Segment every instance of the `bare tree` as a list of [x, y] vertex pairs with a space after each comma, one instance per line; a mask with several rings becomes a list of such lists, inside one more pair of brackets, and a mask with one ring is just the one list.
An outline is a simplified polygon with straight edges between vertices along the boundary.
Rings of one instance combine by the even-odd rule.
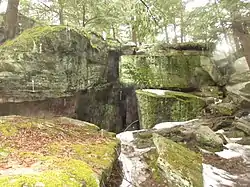
[[7, 11], [6, 9], [5, 26], [5, 35], [6, 39], [13, 39], [15, 37], [16, 33], [18, 18], [18, 12], [19, 0], [8, 0]]

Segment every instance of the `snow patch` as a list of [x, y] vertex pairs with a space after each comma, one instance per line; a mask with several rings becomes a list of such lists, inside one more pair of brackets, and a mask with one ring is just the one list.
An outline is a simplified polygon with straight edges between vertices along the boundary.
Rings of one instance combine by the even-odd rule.
[[144, 91], [155, 94], [160, 95], [166, 95], [164, 94], [168, 91], [167, 90], [153, 89], [144, 89], [141, 91]]
[[192, 120], [180, 122], [165, 122], [157, 124], [152, 128], [154, 129], [162, 129], [171, 128], [177, 126], [186, 125], [198, 120], [199, 119], [194, 119]]
[[238, 152], [236, 152], [232, 150], [225, 150], [227, 149], [224, 150], [220, 152], [216, 152], [215, 154], [223, 158], [228, 159], [238, 157], [240, 157], [242, 155]]
[[220, 187], [224, 185], [229, 186], [234, 186], [235, 183], [232, 181], [238, 178], [237, 177], [229, 174], [229, 173], [225, 171], [212, 166], [211, 165], [203, 164], [203, 171], [204, 187]]

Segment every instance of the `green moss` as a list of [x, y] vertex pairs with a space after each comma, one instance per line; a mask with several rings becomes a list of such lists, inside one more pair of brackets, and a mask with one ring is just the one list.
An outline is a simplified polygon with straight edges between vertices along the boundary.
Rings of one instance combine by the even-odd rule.
[[148, 88], [164, 88], [164, 89], [168, 88], [183, 89], [192, 87], [193, 78], [194, 78], [193, 71], [194, 73], [195, 68], [200, 66], [200, 55], [188, 55], [180, 54], [176, 55], [170, 54], [159, 55], [155, 55], [149, 54], [151, 55], [138, 55], [124, 56], [121, 58], [120, 69], [120, 78], [121, 82], [126, 83], [133, 83], [137, 86], [141, 88], [141, 87]]
[[66, 29], [66, 26], [39, 26], [29, 29], [25, 30], [21, 35], [13, 40], [10, 40], [4, 43], [0, 48], [1, 49], [7, 48], [8, 47], [21, 48], [25, 49], [29, 48], [34, 45], [34, 42], [40, 42], [41, 38], [46, 37], [51, 37], [51, 38], [55, 37], [57, 32], [62, 30]]
[[171, 121], [184, 121], [192, 119], [197, 117], [205, 106], [205, 101], [198, 97], [194, 95], [185, 93], [168, 91], [164, 94], [160, 95], [143, 90], [137, 90], [136, 95], [138, 100], [139, 110], [140, 123], [142, 126], [142, 128], [151, 128], [155, 125], [162, 122]]
[[[72, 145], [73, 150], [77, 153], [74, 157], [85, 161], [86, 162], [94, 168], [101, 169], [107, 169], [110, 164], [110, 162], [113, 162], [116, 157], [115, 155], [118, 147], [116, 146], [118, 145], [117, 141], [113, 141], [115, 142], [110, 142], [102, 143], [105, 145], [100, 146], [100, 144], [86, 144], [84, 145], [80, 144], [76, 144]], [[91, 159], [88, 158], [91, 157]]]
[[51, 170], [44, 171], [34, 175], [25, 175], [4, 177], [0, 177], [0, 185], [8, 187], [19, 187], [25, 184], [29, 186], [34, 186], [37, 182], [41, 182], [46, 186], [62, 186], [67, 185], [65, 186], [79, 187], [84, 180], [86, 185], [90, 187], [98, 187], [97, 179], [96, 175], [93, 171], [85, 162], [77, 160], [71, 159], [64, 159], [53, 157], [47, 157], [49, 158], [43, 157], [47, 162], [52, 163], [50, 166]]
[[11, 123], [5, 122], [0, 122], [0, 133], [4, 135], [5, 136], [13, 136], [17, 133], [17, 129], [16, 126], [12, 125]]
[[[157, 148], [158, 154], [159, 152], [158, 165], [163, 169], [164, 175], [166, 175], [167, 180], [175, 186], [177, 182], [178, 183], [182, 181], [173, 181], [179, 178], [175, 176], [178, 175], [183, 179], [189, 181], [190, 185], [187, 186], [200, 187], [204, 186], [203, 185], [202, 168], [202, 157], [201, 155], [191, 151], [184, 147], [174, 142], [159, 135], [155, 134], [153, 134], [154, 142]], [[169, 177], [172, 175], [173, 178]], [[167, 173], [169, 172], [174, 172], [172, 173]]]
[[144, 155], [146, 162], [149, 166], [149, 168], [150, 168], [153, 175], [153, 177], [157, 182], [161, 182], [162, 181], [162, 177], [160, 169], [157, 165], [157, 160], [159, 155], [158, 154], [156, 150], [154, 149], [152, 149], [149, 151]]
[[[99, 181], [103, 182], [110, 176], [113, 165], [118, 156], [117, 153], [119, 147], [119, 143], [114, 134], [104, 131], [99, 131], [99, 128], [89, 123], [67, 118], [54, 118], [50, 120], [32, 118], [16, 116], [0, 117], [1, 124], [0, 127], [7, 124], [15, 129], [15, 133], [5, 133], [6, 141], [1, 142], [5, 147], [0, 148], [0, 160], [3, 165], [8, 164], [12, 165], [7, 161], [15, 159], [23, 168], [16, 168], [22, 173], [22, 169], [30, 168], [29, 173], [10, 175], [4, 175], [0, 176], [0, 186], [13, 187], [19, 187], [25, 184], [31, 187], [40, 182], [48, 186], [65, 186], [79, 187], [84, 181], [88, 187], [95, 187], [99, 186]], [[25, 145], [19, 144], [20, 142], [16, 137], [20, 137], [19, 129], [28, 136], [20, 135]], [[9, 135], [14, 136], [9, 138]], [[25, 147], [26, 144], [30, 146]]]

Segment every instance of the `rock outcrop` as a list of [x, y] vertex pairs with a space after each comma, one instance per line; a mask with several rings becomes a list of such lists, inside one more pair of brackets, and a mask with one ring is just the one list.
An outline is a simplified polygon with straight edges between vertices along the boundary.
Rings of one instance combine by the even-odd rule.
[[202, 114], [202, 110], [205, 106], [205, 101], [201, 98], [197, 96], [191, 94], [179, 92], [170, 91], [162, 90], [146, 89], [144, 90], [137, 90], [138, 106], [140, 122], [141, 128], [151, 128], [155, 125], [162, 122], [171, 121], [184, 121], [196, 118], [197, 117]]
[[[19, 36], [13, 40], [6, 42], [0, 46], [0, 51], [2, 55], [0, 58], [0, 108], [5, 108], [6, 110], [0, 111], [0, 115], [9, 115], [50, 116], [57, 115], [69, 116], [94, 123], [105, 129], [110, 131], [119, 132], [132, 122], [138, 119], [137, 112], [132, 112], [136, 103], [131, 106], [126, 105], [127, 100], [135, 100], [134, 90], [126, 91], [127, 95], [122, 92], [127, 88], [119, 84], [119, 62], [120, 56], [119, 43], [116, 41], [104, 41], [102, 37], [93, 33], [87, 33], [79, 29], [65, 26], [40, 26], [26, 30]], [[126, 116], [130, 116], [131, 120], [127, 120]], [[38, 111], [36, 106], [39, 106], [40, 110]]]
[[1, 72], [0, 77], [2, 92], [11, 94], [13, 98], [14, 96], [24, 100], [28, 98], [37, 99], [41, 99], [51, 97], [60, 97], [70, 95], [74, 91], [87, 88], [93, 85], [107, 82], [108, 78], [108, 47], [96, 46], [90, 42], [89, 36], [83, 32], [72, 28], [68, 28], [64, 26], [46, 26], [44, 27], [37, 27], [24, 31], [20, 36], [13, 40], [4, 43], [0, 48], [1, 54], [3, 54], [0, 59], [0, 70]]
[[4, 117], [0, 117], [0, 139], [1, 143], [0, 150], [0, 186], [65, 186], [84, 186], [93, 187], [104, 186], [111, 174], [112, 169], [117, 159], [119, 152], [119, 141], [115, 138], [114, 134], [104, 131], [100, 131], [98, 127], [89, 123], [62, 117], [48, 120], [36, 118], [32, 118], [17, 116], [8, 116]]
[[143, 88], [167, 89], [174, 90], [183, 90], [181, 91], [199, 89], [205, 85], [215, 85], [216, 82], [219, 85], [223, 85], [223, 78], [217, 68], [213, 62], [209, 57], [210, 49], [205, 47], [200, 44], [195, 44], [183, 43], [185, 44], [180, 44], [165, 46], [164, 44], [160, 45], [151, 46], [145, 50], [146, 49], [141, 49], [134, 55], [130, 55], [122, 56], [121, 61], [121, 78], [122, 82], [129, 84], [134, 84], [138, 86], [136, 87]]
[[156, 147], [158, 155], [159, 155], [157, 161], [157, 165], [163, 173], [164, 177], [168, 182], [169, 186], [193, 187], [203, 187], [202, 164], [202, 159], [201, 155], [191, 151], [184, 147], [176, 143], [157, 134], [153, 134], [153, 141]]

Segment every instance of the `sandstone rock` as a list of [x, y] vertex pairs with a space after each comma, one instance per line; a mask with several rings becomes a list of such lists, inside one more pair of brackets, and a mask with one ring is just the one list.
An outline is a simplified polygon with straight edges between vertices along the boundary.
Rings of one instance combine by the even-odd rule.
[[201, 57], [200, 61], [202, 69], [206, 71], [211, 77], [216, 84], [217, 82], [217, 85], [222, 86], [226, 85], [227, 81], [228, 81], [228, 77], [223, 76], [220, 72], [216, 65], [215, 64], [210, 58], [205, 56], [201, 56], [200, 59]]
[[184, 121], [196, 118], [197, 116], [201, 115], [202, 110], [205, 106], [205, 101], [199, 97], [194, 95], [180, 92], [176, 92], [164, 90], [137, 90], [136, 92], [138, 100], [139, 113], [140, 121], [141, 128], [151, 128], [155, 125], [162, 122], [169, 121]]
[[246, 133], [234, 127], [235, 128], [231, 128], [224, 132], [223, 134], [228, 138], [236, 138], [245, 137], [246, 135]]
[[156, 133], [175, 142], [179, 143], [183, 143], [188, 147], [191, 149], [196, 151], [199, 147], [213, 152], [215, 151], [219, 151], [223, 149], [223, 140], [214, 132], [207, 126], [206, 126], [199, 124], [199, 120], [190, 124], [181, 125], [169, 128], [158, 129], [158, 130], [151, 129], [140, 132], [138, 132], [134, 133], [135, 140], [135, 144], [136, 144], [138, 148], [143, 148], [152, 146], [152, 133]]
[[241, 137], [243, 138], [235, 143], [237, 143], [243, 145], [250, 145], [250, 137]]
[[249, 71], [249, 67], [248, 65], [245, 57], [243, 57], [238, 59], [233, 63], [233, 67], [237, 74], [238, 73], [243, 73], [247, 71]]
[[250, 136], [250, 122], [247, 121], [242, 119], [240, 119], [236, 121], [232, 124], [234, 125], [236, 129], [238, 129], [242, 131], [249, 136]]
[[212, 147], [216, 149], [221, 148], [222, 148], [223, 142], [224, 141], [209, 128], [210, 127], [204, 126], [199, 126], [194, 132], [196, 141], [203, 147]]
[[213, 104], [209, 106], [209, 107], [212, 112], [212, 114], [218, 115], [221, 116], [232, 116], [237, 110], [237, 105], [236, 105], [232, 103], [220, 103], [218, 104]]
[[232, 85], [240, 83], [248, 82], [250, 78], [250, 71], [247, 71], [243, 73], [236, 73], [232, 75], [231, 76], [229, 81], [229, 85]]
[[202, 159], [201, 155], [191, 151], [188, 149], [180, 145], [157, 134], [153, 134], [153, 140], [157, 150], [159, 156], [157, 160], [157, 164], [160, 169], [168, 182], [170, 186], [193, 187], [203, 187], [202, 164]]
[[8, 116], [4, 117], [0, 117], [0, 139], [1, 143], [0, 152], [4, 151], [8, 154], [0, 154], [0, 186], [22, 186], [22, 184], [28, 184], [28, 186], [35, 186], [39, 187], [48, 186], [79, 186], [83, 185], [83, 181], [85, 181], [86, 186], [93, 187], [101, 186], [106, 183], [111, 174], [112, 169], [118, 156], [119, 150], [119, 142], [113, 133], [109, 133], [105, 131], [100, 132], [97, 127], [84, 122], [65, 118], [42, 119], [17, 116]]
[[201, 85], [200, 92], [195, 92], [195, 95], [203, 97], [207, 97], [220, 98], [223, 96], [223, 92], [218, 88], [220, 87], [214, 86], [207, 86], [203, 85], [202, 87]]

